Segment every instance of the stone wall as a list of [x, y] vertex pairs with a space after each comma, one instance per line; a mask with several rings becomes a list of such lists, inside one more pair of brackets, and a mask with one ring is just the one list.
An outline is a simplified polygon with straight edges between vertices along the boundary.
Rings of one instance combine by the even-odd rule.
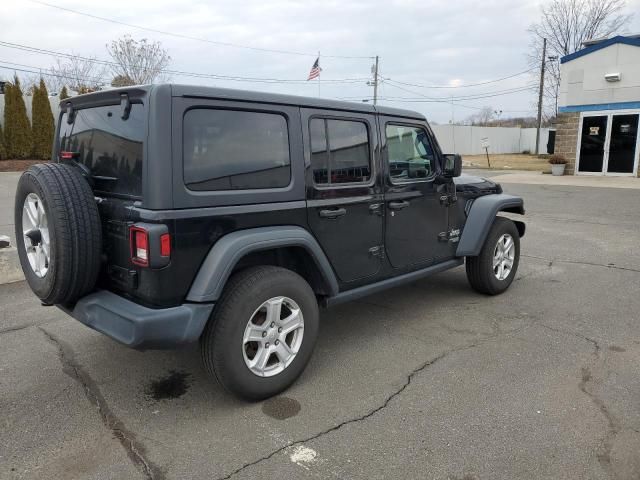
[[565, 171], [566, 176], [575, 174], [576, 154], [580, 113], [576, 112], [574, 113], [560, 113], [557, 118], [556, 127], [555, 154], [564, 156], [568, 161]]

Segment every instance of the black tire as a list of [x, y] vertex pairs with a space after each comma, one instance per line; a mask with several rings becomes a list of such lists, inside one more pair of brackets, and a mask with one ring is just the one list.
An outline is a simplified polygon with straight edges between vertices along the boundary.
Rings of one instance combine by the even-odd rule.
[[[478, 256], [466, 258], [466, 271], [468, 280], [473, 289], [481, 293], [489, 295], [496, 295], [505, 291], [510, 285], [515, 277], [519, 263], [520, 251], [520, 237], [516, 226], [511, 220], [501, 217], [496, 217], [483, 246]], [[495, 274], [493, 266], [493, 260], [498, 240], [505, 234], [510, 235], [513, 239], [515, 250], [515, 255], [512, 268], [510, 272], [504, 279], [500, 280]]]
[[[241, 271], [230, 278], [220, 300], [217, 304], [201, 338], [201, 353], [206, 370], [228, 391], [241, 398], [251, 401], [261, 400], [277, 394], [289, 387], [299, 376], [306, 366], [312, 354], [317, 338], [319, 326], [319, 316], [317, 300], [314, 293], [306, 281], [293, 271], [273, 266], [257, 266]], [[295, 301], [300, 308], [304, 319], [304, 331], [301, 345], [295, 358], [282, 372], [270, 377], [261, 377], [253, 373], [245, 362], [243, 351], [243, 339], [244, 331], [253, 314], [265, 301], [278, 296], [285, 296]]]
[[[15, 223], [16, 243], [22, 269], [29, 285], [35, 294], [46, 304], [70, 304], [94, 288], [100, 268], [100, 257], [102, 249], [102, 239], [100, 217], [93, 193], [88, 183], [77, 169], [68, 165], [56, 163], [34, 165], [22, 174], [18, 183], [15, 200]], [[23, 235], [23, 209], [25, 200], [30, 193], [36, 194], [42, 203], [46, 214], [49, 236], [49, 256], [48, 269], [42, 278], [36, 275], [28, 260]]]

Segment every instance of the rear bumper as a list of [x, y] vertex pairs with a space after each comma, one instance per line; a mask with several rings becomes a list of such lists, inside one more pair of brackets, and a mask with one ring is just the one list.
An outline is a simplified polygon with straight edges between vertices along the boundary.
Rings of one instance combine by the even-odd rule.
[[176, 347], [196, 341], [202, 332], [213, 308], [213, 304], [204, 304], [188, 303], [176, 307], [157, 309], [147, 308], [108, 291], [102, 290], [88, 295], [79, 300], [71, 311], [60, 307], [77, 320], [93, 329], [102, 333], [127, 346], [138, 349], [159, 349]]

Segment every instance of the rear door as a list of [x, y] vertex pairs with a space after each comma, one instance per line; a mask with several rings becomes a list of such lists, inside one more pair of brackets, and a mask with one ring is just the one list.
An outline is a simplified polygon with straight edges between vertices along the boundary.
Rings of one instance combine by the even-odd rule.
[[448, 210], [444, 185], [437, 185], [434, 180], [440, 169], [439, 162], [439, 154], [435, 142], [425, 124], [404, 119], [389, 117], [380, 117], [380, 126], [383, 144], [385, 219], [385, 248], [391, 265], [397, 269], [416, 269], [452, 257], [454, 253], [454, 247], [446, 239], [448, 227]]
[[302, 118], [305, 147], [308, 222], [312, 231], [327, 255], [341, 282], [351, 282], [374, 275], [379, 271], [383, 254], [382, 243], [383, 215], [382, 194], [376, 174], [378, 170], [375, 159], [378, 146], [378, 139], [375, 116], [366, 114], [343, 112], [332, 112], [310, 109], [302, 109]]

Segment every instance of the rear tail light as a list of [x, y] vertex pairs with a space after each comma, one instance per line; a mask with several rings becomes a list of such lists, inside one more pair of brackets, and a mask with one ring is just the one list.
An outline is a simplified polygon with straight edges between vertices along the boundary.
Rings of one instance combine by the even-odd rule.
[[130, 226], [129, 232], [131, 261], [134, 265], [156, 269], [162, 268], [166, 266], [170, 263], [172, 244], [171, 238], [166, 225], [162, 224], [138, 223]]
[[150, 252], [149, 251], [149, 236], [147, 231], [141, 227], [133, 226], [130, 229], [131, 253], [131, 261], [136, 265], [145, 267], [149, 265]]

